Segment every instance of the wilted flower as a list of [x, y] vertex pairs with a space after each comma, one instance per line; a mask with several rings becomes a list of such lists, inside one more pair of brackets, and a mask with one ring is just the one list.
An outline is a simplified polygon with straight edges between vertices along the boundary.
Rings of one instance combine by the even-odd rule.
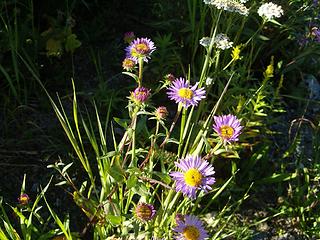
[[135, 58], [134, 60], [132, 57], [128, 57], [124, 59], [122, 63], [123, 70], [124, 68], [127, 71], [132, 71], [134, 68], [136, 64]]
[[221, 33], [216, 35], [214, 40], [216, 47], [222, 50], [228, 49], [232, 47], [233, 43], [234, 42], [231, 42], [229, 38], [226, 34]]
[[274, 18], [278, 18], [282, 16], [283, 14], [283, 12], [282, 7], [275, 4], [271, 2], [263, 4], [259, 7], [258, 12], [259, 16], [260, 16], [268, 20], [269, 21], [273, 19]]
[[181, 191], [185, 195], [192, 199], [196, 199], [196, 190], [202, 190], [206, 191], [213, 189], [209, 186], [215, 183], [215, 178], [212, 176], [215, 172], [213, 166], [208, 162], [204, 160], [204, 161], [198, 156], [187, 155], [185, 159], [180, 159], [180, 162], [175, 162], [175, 165], [183, 172], [170, 172], [170, 176], [176, 181], [176, 191]]
[[218, 116], [219, 117], [214, 116], [214, 119], [215, 123], [213, 124], [213, 128], [223, 140], [226, 144], [228, 141], [228, 143], [239, 140], [238, 138], [240, 134], [243, 127], [240, 125], [240, 121], [238, 120], [236, 116], [229, 114], [230, 115], [226, 115]]
[[146, 62], [148, 62], [148, 59], [153, 51], [155, 51], [156, 47], [154, 46], [154, 42], [147, 38], [138, 38], [133, 41], [130, 44], [126, 49], [126, 54], [127, 57], [131, 57], [136, 60], [137, 60], [140, 58], [141, 58]]
[[186, 108], [192, 105], [193, 106], [197, 106], [199, 101], [204, 98], [206, 93], [204, 89], [204, 88], [197, 89], [198, 83], [193, 86], [189, 85], [189, 84], [184, 78], [180, 78], [175, 80], [169, 88], [167, 93], [170, 99], [176, 101], [176, 103], [182, 103], [182, 105]]
[[235, 0], [204, 0], [204, 3], [210, 5], [214, 6], [219, 9], [222, 9], [226, 11], [232, 12], [236, 12], [242, 15], [243, 15], [247, 16], [249, 13], [249, 9], [243, 4]]
[[124, 33], [124, 42], [129, 44], [130, 43], [134, 40], [135, 36], [134, 32], [131, 31], [129, 32]]
[[175, 80], [175, 76], [172, 74], [170, 73], [164, 76], [164, 81], [167, 82], [171, 83], [172, 82]]
[[150, 90], [144, 87], [139, 87], [135, 89], [131, 94], [132, 99], [136, 102], [139, 103], [143, 103], [147, 101], [150, 95]]
[[190, 215], [186, 215], [184, 216], [185, 220], [183, 221], [179, 221], [177, 226], [173, 229], [177, 234], [174, 239], [181, 240], [203, 240], [209, 237], [207, 231], [204, 229], [202, 221], [197, 218], [196, 216]]
[[162, 106], [161, 106], [157, 108], [155, 114], [157, 119], [161, 120], [164, 119], [168, 116], [168, 112], [166, 107]]
[[28, 204], [30, 199], [28, 195], [25, 193], [24, 193], [20, 195], [18, 199], [19, 203], [19, 204], [23, 205], [27, 205]]
[[142, 203], [138, 203], [134, 211], [134, 213], [137, 219], [143, 222], [149, 221], [149, 220], [153, 219], [156, 213], [156, 211], [153, 205], [152, 204]]

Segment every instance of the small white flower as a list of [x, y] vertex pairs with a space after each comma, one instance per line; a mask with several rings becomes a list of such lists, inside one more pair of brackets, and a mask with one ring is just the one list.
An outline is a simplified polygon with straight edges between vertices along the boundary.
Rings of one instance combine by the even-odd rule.
[[232, 12], [236, 12], [242, 15], [248, 16], [247, 15], [249, 14], [249, 10], [242, 2], [246, 0], [242, 0], [241, 2], [234, 0], [204, 0], [204, 3], [210, 5], [214, 6], [218, 9], [222, 9], [226, 11]]
[[216, 47], [222, 50], [228, 49], [232, 47], [233, 46], [233, 42], [231, 42], [229, 38], [226, 34], [220, 33], [215, 36], [215, 40], [214, 41], [216, 45]]
[[209, 77], [207, 77], [206, 79], [206, 83], [205, 81], [206, 86], [208, 86], [212, 84], [213, 82], [213, 78]]
[[273, 19], [274, 18], [278, 18], [282, 16], [283, 15], [283, 11], [282, 7], [275, 4], [271, 2], [263, 4], [259, 7], [258, 12], [259, 16], [260, 16], [268, 20], [269, 21]]
[[204, 37], [199, 41], [201, 45], [205, 47], [209, 47], [210, 43], [212, 38], [208, 37]]

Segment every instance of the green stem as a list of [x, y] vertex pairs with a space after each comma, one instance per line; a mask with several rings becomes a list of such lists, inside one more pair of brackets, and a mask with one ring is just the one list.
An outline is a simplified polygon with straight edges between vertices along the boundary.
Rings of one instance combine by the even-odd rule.
[[139, 68], [138, 83], [138, 87], [141, 87], [142, 83], [143, 71], [143, 65], [144, 61], [143, 58], [139, 58]]
[[213, 49], [214, 41], [216, 34], [218, 26], [218, 25], [222, 11], [223, 10], [220, 10], [215, 23], [215, 27], [213, 33], [211, 37], [211, 41], [208, 49], [204, 64], [201, 72], [199, 84], [199, 87], [201, 87], [206, 78], [207, 74], [208, 67], [210, 62], [212, 49]]
[[163, 148], [165, 144], [166, 144], [171, 134], [178, 119], [179, 118], [182, 107], [182, 106], [180, 103], [178, 106], [178, 109], [173, 121], [170, 128], [168, 133], [166, 137], [160, 146], [160, 148]]
[[183, 136], [184, 134], [186, 118], [187, 109], [185, 108], [183, 108], [182, 113], [181, 123], [180, 130], [180, 136], [179, 143], [178, 152], [178, 156], [180, 156], [181, 151], [184, 140]]

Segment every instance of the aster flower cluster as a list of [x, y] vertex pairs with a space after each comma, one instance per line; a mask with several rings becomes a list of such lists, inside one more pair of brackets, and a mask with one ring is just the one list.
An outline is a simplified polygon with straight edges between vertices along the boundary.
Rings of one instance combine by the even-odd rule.
[[155, 48], [154, 42], [147, 38], [138, 38], [134, 39], [135, 37], [134, 33], [132, 32], [128, 32], [124, 34], [124, 41], [130, 45], [125, 48], [126, 56], [122, 63], [122, 67], [127, 71], [133, 71], [139, 60], [140, 59], [141, 59], [145, 62], [147, 62], [151, 58], [151, 54], [155, 51], [156, 47]]
[[263, 17], [264, 18], [269, 21], [275, 18], [278, 18], [282, 16], [283, 14], [283, 10], [281, 6], [278, 6], [278, 5], [271, 2], [263, 4], [259, 7], [258, 12], [259, 16]]
[[249, 12], [249, 9], [242, 3], [235, 0], [204, 0], [204, 3], [215, 7], [218, 9], [222, 9], [229, 12], [235, 12], [245, 16], [248, 16]]

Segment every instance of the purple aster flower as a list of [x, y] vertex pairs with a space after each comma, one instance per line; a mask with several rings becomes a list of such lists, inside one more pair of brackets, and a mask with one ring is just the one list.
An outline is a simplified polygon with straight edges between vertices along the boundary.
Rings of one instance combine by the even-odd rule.
[[180, 77], [179, 79], [177, 78], [168, 89], [167, 93], [169, 98], [172, 100], [176, 101], [176, 103], [182, 103], [182, 105], [186, 108], [192, 105], [193, 106], [197, 106], [199, 101], [204, 98], [206, 93], [204, 89], [204, 88], [197, 89], [198, 83], [197, 83], [193, 86], [189, 85], [189, 84], [185, 79]]
[[187, 155], [185, 159], [180, 159], [180, 162], [175, 162], [175, 165], [183, 172], [170, 172], [170, 176], [176, 181], [176, 191], [181, 191], [185, 195], [192, 199], [196, 199], [196, 190], [202, 190], [206, 191], [213, 189], [209, 186], [215, 183], [215, 178], [211, 176], [215, 173], [213, 166], [206, 161], [204, 161], [198, 156]]
[[312, 35], [313, 35], [316, 42], [320, 42], [320, 29], [317, 27], [313, 27], [312, 30]]
[[131, 91], [131, 96], [133, 100], [134, 101], [138, 103], [143, 103], [147, 101], [150, 95], [150, 90], [144, 87], [140, 87], [136, 88], [132, 93]]
[[125, 49], [126, 51], [126, 55], [127, 57], [131, 57], [134, 59], [138, 60], [139, 58], [143, 58], [144, 62], [148, 62], [148, 58], [150, 58], [151, 53], [157, 48], [154, 46], [154, 42], [147, 38], [138, 38], [134, 40], [130, 43], [130, 45]]
[[149, 221], [149, 220], [153, 219], [156, 213], [156, 211], [153, 205], [151, 204], [143, 203], [139, 203], [136, 207], [134, 211], [134, 213], [137, 219], [143, 222]]
[[223, 140], [226, 144], [228, 141], [228, 143], [239, 140], [238, 137], [240, 134], [243, 127], [240, 125], [240, 121], [238, 120], [236, 116], [229, 114], [230, 115], [214, 116], [214, 119], [215, 123], [213, 124], [213, 128]]
[[190, 215], [185, 215], [184, 217], [184, 221], [179, 221], [177, 222], [178, 226], [177, 226], [173, 229], [177, 234], [175, 235], [175, 239], [180, 240], [203, 240], [209, 237], [207, 232], [203, 226], [203, 225], [202, 221], [197, 218], [196, 216]]

